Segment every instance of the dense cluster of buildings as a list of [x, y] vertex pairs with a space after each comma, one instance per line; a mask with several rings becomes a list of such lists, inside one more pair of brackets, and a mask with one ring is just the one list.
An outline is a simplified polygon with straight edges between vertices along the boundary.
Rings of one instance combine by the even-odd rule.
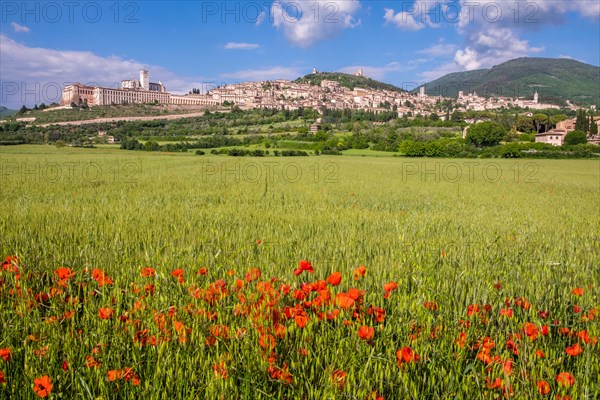
[[[304, 108], [323, 109], [359, 109], [377, 114], [392, 111], [397, 113], [399, 118], [406, 115], [415, 116], [427, 116], [435, 112], [437, 105], [444, 100], [453, 100], [453, 111], [481, 111], [517, 107], [533, 110], [560, 108], [556, 105], [541, 103], [537, 91], [533, 93], [533, 98], [485, 97], [459, 91], [456, 99], [427, 95], [425, 86], [421, 86], [418, 93], [399, 91], [356, 87], [349, 89], [332, 80], [322, 80], [320, 85], [284, 80], [249, 82], [219, 86], [204, 93], [192, 93], [185, 95], [170, 94], [162, 82], [154, 83], [149, 81], [149, 71], [140, 70], [140, 79], [122, 80], [119, 89], [96, 86], [87, 86], [78, 83], [66, 86], [62, 91], [61, 105], [68, 107], [73, 104], [90, 106], [141, 103], [150, 103], [167, 105], [216, 106], [227, 104], [234, 104], [243, 109], [263, 108], [293, 110]], [[562, 145], [565, 135], [574, 129], [574, 119], [560, 122], [555, 129], [536, 136], [536, 141], [558, 145]], [[363, 77], [363, 71], [359, 70], [355, 75]], [[446, 115], [440, 115], [440, 119], [445, 119]], [[318, 70], [313, 69], [313, 75]]]
[[[98, 86], [89, 86], [77, 83], [64, 87], [60, 105], [67, 106], [74, 104], [91, 106], [136, 103], [152, 103], [176, 105], [216, 106], [224, 103], [236, 105], [242, 109], [261, 108], [271, 108], [292, 110], [301, 108], [328, 109], [360, 109], [376, 113], [394, 110], [400, 117], [407, 114], [414, 115], [428, 115], [434, 112], [435, 105], [446, 98], [439, 96], [430, 96], [425, 93], [425, 87], [421, 86], [418, 94], [401, 91], [360, 88], [349, 89], [332, 80], [323, 80], [320, 85], [283, 80], [238, 83], [219, 86], [204, 93], [181, 95], [169, 93], [162, 82], [154, 83], [149, 80], [148, 70], [141, 70], [139, 79], [123, 80], [118, 89]], [[555, 105], [539, 103], [537, 91], [533, 95], [533, 99], [502, 97], [483, 98], [475, 93], [464, 94], [461, 90], [455, 100], [455, 109], [459, 111], [472, 110], [479, 111], [515, 107], [538, 109], [559, 108]], [[355, 75], [363, 76], [362, 69]]]

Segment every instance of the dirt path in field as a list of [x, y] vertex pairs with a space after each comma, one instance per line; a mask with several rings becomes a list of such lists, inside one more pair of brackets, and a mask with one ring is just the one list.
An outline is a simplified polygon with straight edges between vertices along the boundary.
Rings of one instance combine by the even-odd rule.
[[[102, 123], [122, 121], [138, 121], [161, 120], [171, 120], [175, 119], [199, 117], [203, 116], [205, 112], [203, 111], [200, 112], [184, 114], [178, 114], [155, 116], [127, 117], [120, 117], [100, 118], [88, 120], [57, 122], [35, 125], [41, 127], [46, 127], [52, 125], [57, 125], [61, 126], [66, 125], [81, 125], [97, 123]], [[229, 110], [217, 110], [220, 112], [229, 112]]]

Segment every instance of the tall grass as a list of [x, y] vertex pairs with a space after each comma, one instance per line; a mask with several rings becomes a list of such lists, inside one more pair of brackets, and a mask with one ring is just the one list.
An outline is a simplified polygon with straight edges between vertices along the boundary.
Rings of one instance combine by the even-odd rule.
[[[34, 398], [34, 379], [46, 375], [54, 384], [49, 396], [69, 398], [377, 398], [554, 398], [557, 394], [590, 399], [600, 397], [600, 357], [594, 340], [600, 333], [597, 321], [600, 248], [598, 202], [600, 170], [598, 161], [408, 160], [397, 158], [316, 157], [247, 159], [224, 157], [119, 152], [110, 150], [57, 149], [46, 146], [22, 146], [1, 150], [2, 198], [0, 205], [0, 256], [17, 256], [0, 273], [0, 349], [11, 349], [10, 361], [0, 360], [6, 383], [0, 385], [0, 397]], [[301, 283], [327, 279], [335, 270], [343, 274], [340, 286], [326, 285], [333, 300], [310, 306], [293, 295], [303, 288], [309, 302], [321, 294]], [[334, 297], [354, 287], [365, 292], [350, 309], [341, 307]], [[222, 279], [228, 291], [215, 303], [206, 299], [211, 284]], [[139, 386], [123, 377], [110, 381], [108, 372], [131, 367], [139, 378]], [[490, 364], [478, 358], [485, 337], [494, 340]], [[523, 330], [527, 321], [550, 331], [534, 340]], [[399, 364], [396, 353], [407, 346], [420, 358]], [[315, 272], [294, 276], [299, 260], [310, 260]], [[566, 371], [576, 378], [573, 387], [560, 386], [555, 376]], [[55, 269], [66, 266], [76, 273], [61, 286]], [[307, 311], [308, 324], [301, 328], [292, 314], [294, 307]], [[102, 270], [115, 282], [101, 287], [92, 270]], [[373, 339], [361, 339], [357, 333], [361, 325], [375, 327]], [[259, 345], [264, 335], [277, 337], [274, 349]], [[383, 307], [386, 319], [377, 322], [370, 306]], [[335, 319], [319, 321], [319, 312], [341, 311]], [[396, 281], [399, 287], [384, 298], [383, 284]], [[579, 342], [584, 352], [572, 357], [564, 351]], [[362, 264], [368, 269], [364, 277], [354, 280], [353, 273]], [[141, 277], [141, 267], [155, 268], [156, 277]], [[262, 271], [259, 280], [245, 279], [253, 267]], [[228, 327], [228, 338], [214, 334], [216, 325]], [[111, 308], [114, 314], [105, 320], [99, 317], [100, 308]], [[539, 394], [537, 382], [548, 382], [549, 394]], [[331, 379], [337, 369], [346, 373], [344, 380]], [[468, 315], [468, 305], [479, 304], [481, 310]], [[228, 371], [226, 379], [214, 371], [220, 366]], [[171, 272], [183, 269], [183, 284]], [[143, 288], [151, 282], [156, 287], [152, 295]], [[510, 309], [513, 317], [501, 315], [501, 309]], [[88, 367], [90, 356], [101, 365]], [[571, 291], [583, 288], [581, 297]]]

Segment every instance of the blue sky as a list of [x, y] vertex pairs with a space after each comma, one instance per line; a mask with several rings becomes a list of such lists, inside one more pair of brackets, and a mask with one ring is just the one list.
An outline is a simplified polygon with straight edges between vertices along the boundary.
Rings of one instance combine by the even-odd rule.
[[47, 1], [39, 2], [3, 1], [0, 6], [0, 104], [11, 107], [55, 100], [62, 85], [73, 82], [114, 86], [122, 79], [137, 78], [140, 67], [150, 68], [151, 81], [162, 80], [170, 91], [180, 93], [189, 91], [193, 87], [205, 88], [218, 84], [248, 80], [293, 79], [308, 73], [315, 67], [321, 71], [353, 72], [362, 67], [366, 76], [409, 88], [451, 72], [490, 67], [515, 57], [569, 57], [594, 65], [600, 65], [600, 0], [474, 1], [459, 0], [387, 1], [344, 0], [340, 1], [275, 1], [261, 0], [241, 2], [232, 1], [174, 2], [148, 1]]

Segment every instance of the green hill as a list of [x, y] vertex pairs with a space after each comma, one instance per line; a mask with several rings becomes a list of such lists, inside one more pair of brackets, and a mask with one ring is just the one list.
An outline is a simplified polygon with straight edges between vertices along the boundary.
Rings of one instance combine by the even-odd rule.
[[4, 118], [9, 117], [15, 114], [18, 110], [12, 110], [7, 108], [3, 106], [0, 106], [0, 118]]
[[319, 73], [309, 74], [297, 79], [295, 82], [304, 83], [309, 83], [313, 85], [320, 85], [323, 80], [330, 80], [338, 82], [340, 85], [352, 90], [356, 87], [378, 90], [385, 90], [402, 92], [405, 91], [393, 85], [374, 80], [363, 76], [359, 76], [336, 72], [317, 72]]
[[537, 89], [541, 101], [557, 104], [563, 104], [567, 100], [585, 105], [595, 104], [600, 106], [600, 68], [571, 59], [533, 58], [519, 58], [502, 63], [489, 69], [452, 73], [426, 84], [426, 93], [430, 95], [440, 95], [455, 98], [461, 89], [465, 94], [475, 92], [482, 96], [500, 95], [510, 97], [531, 97]]

